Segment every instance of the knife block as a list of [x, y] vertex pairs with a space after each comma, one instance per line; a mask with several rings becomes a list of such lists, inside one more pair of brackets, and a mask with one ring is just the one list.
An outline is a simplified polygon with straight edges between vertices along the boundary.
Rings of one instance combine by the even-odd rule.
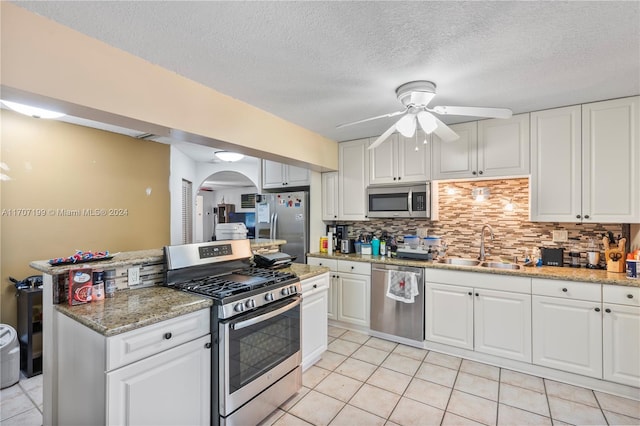
[[[622, 273], [626, 273], [626, 257], [624, 251], [617, 249], [609, 249], [605, 250], [605, 257], [607, 264], [607, 272]], [[613, 258], [618, 258], [618, 260], [613, 260]]]

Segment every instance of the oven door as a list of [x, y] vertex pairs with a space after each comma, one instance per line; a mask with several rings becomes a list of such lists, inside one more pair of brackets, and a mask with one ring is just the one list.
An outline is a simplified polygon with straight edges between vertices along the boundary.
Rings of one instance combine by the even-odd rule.
[[221, 361], [219, 367], [219, 414], [226, 417], [301, 364], [301, 296], [297, 295], [271, 304], [266, 307], [220, 322], [219, 327], [219, 357]]

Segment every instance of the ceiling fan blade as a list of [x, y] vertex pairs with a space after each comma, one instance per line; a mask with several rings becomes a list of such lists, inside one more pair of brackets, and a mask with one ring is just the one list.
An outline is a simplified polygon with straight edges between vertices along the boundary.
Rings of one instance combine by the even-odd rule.
[[396, 131], [396, 124], [394, 124], [388, 129], [373, 142], [368, 148], [370, 150], [375, 148], [381, 144], [384, 141], [393, 133]]
[[392, 117], [406, 113], [408, 111], [408, 107], [403, 110], [394, 112], [364, 119], [352, 122], [350, 122], [338, 125], [336, 128], [341, 128], [353, 125], [362, 123], [379, 119]]
[[432, 117], [435, 121], [437, 126], [434, 132], [440, 139], [446, 142], [451, 142], [459, 139], [459, 135], [451, 129], [444, 123], [436, 117]]
[[435, 112], [442, 115], [457, 115], [492, 118], [501, 118], [506, 119], [512, 117], [512, 112], [510, 109], [502, 108], [469, 107], [451, 106], [435, 106], [431, 111]]

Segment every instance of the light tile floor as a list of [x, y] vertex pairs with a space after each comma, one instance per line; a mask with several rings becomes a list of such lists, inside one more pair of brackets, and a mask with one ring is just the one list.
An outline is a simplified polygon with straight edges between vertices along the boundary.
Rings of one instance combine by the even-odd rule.
[[287, 402], [263, 422], [261, 426], [312, 425], [408, 425], [640, 425], [640, 402], [529, 375], [510, 370], [399, 344], [335, 327], [329, 327], [329, 347], [319, 362], [303, 374], [303, 390]]
[[42, 412], [43, 396], [42, 373], [31, 378], [27, 378], [21, 375], [20, 381], [16, 384], [10, 387], [0, 390], [0, 426], [41, 426], [43, 423]]

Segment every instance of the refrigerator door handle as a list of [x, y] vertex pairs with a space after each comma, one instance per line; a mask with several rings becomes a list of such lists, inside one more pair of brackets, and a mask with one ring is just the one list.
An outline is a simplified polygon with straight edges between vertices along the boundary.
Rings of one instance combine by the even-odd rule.
[[275, 239], [273, 238], [274, 228], [274, 217], [275, 213], [272, 213], [270, 216], [269, 232], [269, 238], [271, 239]]
[[271, 238], [275, 240], [277, 235], [277, 226], [278, 214], [276, 213], [274, 213], [273, 226], [273, 237]]

